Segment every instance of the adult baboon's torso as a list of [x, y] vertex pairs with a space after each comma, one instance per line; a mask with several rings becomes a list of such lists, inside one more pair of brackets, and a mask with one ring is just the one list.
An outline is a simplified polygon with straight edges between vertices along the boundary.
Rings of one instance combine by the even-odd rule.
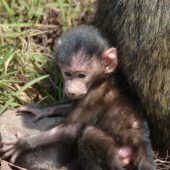
[[98, 7], [95, 22], [102, 32], [106, 35], [113, 45], [117, 45], [120, 53], [121, 70], [129, 83], [132, 90], [135, 90], [141, 101], [143, 106], [146, 111], [152, 134], [153, 141], [157, 147], [164, 146], [170, 147], [170, 72], [170, 0], [137, 0], [98, 0]]

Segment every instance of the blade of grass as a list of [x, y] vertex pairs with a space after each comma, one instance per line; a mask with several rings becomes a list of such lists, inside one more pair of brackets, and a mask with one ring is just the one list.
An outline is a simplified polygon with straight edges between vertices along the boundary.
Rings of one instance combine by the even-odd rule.
[[34, 84], [50, 76], [48, 75], [44, 75], [46, 76], [42, 76], [31, 81], [25, 85], [19, 90], [12, 95], [14, 96], [10, 98], [0, 110], [0, 115], [2, 115], [7, 108], [11, 105], [14, 99], [14, 97], [19, 97], [20, 93], [21, 93]]
[[58, 0], [61, 11], [63, 23], [67, 22], [66, 21], [66, 17], [65, 13], [63, 0], [59, 0], [59, 2]]
[[7, 73], [4, 75], [0, 75], [0, 79], [2, 79], [12, 75], [18, 72], [19, 71], [12, 71], [14, 72]]
[[14, 11], [10, 8], [6, 0], [1, 0], [2, 3], [8, 13], [9, 16], [13, 16], [14, 15]]
[[14, 57], [14, 53], [13, 53], [11, 54], [10, 54], [6, 62], [5, 63], [5, 67], [4, 72], [6, 75], [8, 68], [8, 66], [10, 62], [13, 58]]

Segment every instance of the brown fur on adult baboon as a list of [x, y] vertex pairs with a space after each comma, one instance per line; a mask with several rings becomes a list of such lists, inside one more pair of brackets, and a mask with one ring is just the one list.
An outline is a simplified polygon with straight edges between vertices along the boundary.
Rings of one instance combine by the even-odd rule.
[[170, 144], [170, 72], [170, 0], [104, 0], [98, 0], [98, 5], [95, 23], [102, 32], [106, 35], [113, 45], [117, 45], [121, 58], [121, 71], [127, 80], [131, 88], [136, 90], [137, 95], [141, 101], [143, 106], [146, 111], [151, 130], [153, 142], [157, 147], [161, 147], [169, 148]]

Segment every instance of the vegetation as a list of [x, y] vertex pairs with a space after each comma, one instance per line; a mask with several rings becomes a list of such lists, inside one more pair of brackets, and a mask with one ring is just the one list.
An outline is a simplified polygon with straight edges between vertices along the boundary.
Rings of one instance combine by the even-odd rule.
[[93, 12], [94, 0], [29, 0], [0, 0], [0, 95], [0, 115], [8, 108], [14, 108], [27, 103], [41, 103], [46, 104], [54, 102], [57, 100], [62, 100], [63, 97], [61, 89], [61, 83], [59, 77], [55, 71], [54, 61], [52, 55], [51, 48], [54, 38], [58, 37], [63, 31], [75, 25], [90, 22], [93, 16]]

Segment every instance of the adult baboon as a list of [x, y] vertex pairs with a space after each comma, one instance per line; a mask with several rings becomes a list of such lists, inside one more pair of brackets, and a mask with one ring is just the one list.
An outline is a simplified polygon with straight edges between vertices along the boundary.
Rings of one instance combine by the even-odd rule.
[[147, 116], [151, 130], [152, 139], [155, 146], [169, 148], [170, 144], [170, 72], [170, 0], [104, 0], [98, 0], [98, 4], [97, 13], [95, 19], [95, 23], [100, 30], [106, 35], [113, 45], [117, 45], [121, 59], [121, 71], [132, 89], [135, 90], [147, 114]]

